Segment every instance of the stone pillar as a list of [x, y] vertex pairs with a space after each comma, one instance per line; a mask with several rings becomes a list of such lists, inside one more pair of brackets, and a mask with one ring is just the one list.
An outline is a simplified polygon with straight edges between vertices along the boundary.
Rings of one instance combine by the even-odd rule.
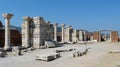
[[66, 33], [67, 37], [67, 42], [70, 42], [70, 31], [71, 25], [68, 25], [67, 28], [67, 35]]
[[79, 32], [79, 40], [82, 41], [83, 41], [83, 31], [81, 29]]
[[99, 31], [99, 42], [101, 42], [101, 31]]
[[93, 35], [90, 35], [90, 41], [93, 41]]
[[30, 17], [27, 16], [23, 17], [25, 25], [25, 43], [21, 45], [24, 47], [29, 47], [30, 46], [29, 41], [29, 23], [31, 19]]
[[4, 48], [5, 50], [10, 48], [10, 19], [12, 18], [13, 14], [3, 14], [3, 16], [5, 20], [5, 44]]
[[83, 31], [84, 37], [84, 41], [86, 41], [86, 33], [87, 32]]
[[64, 33], [65, 35], [64, 28], [65, 24], [61, 24], [62, 30], [62, 38], [61, 42], [64, 43], [65, 41], [64, 40], [64, 35], [65, 37]]
[[110, 34], [110, 42], [118, 42], [119, 40], [119, 36], [117, 31], [111, 31]]
[[55, 23], [54, 26], [54, 41], [57, 41], [57, 25], [59, 24]]
[[104, 38], [105, 36], [105, 41], [107, 41], [107, 34], [105, 32]]

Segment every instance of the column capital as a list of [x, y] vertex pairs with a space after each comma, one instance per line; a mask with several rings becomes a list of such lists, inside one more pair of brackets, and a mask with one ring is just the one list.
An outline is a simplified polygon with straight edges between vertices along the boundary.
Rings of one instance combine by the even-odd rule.
[[33, 19], [28, 16], [25, 16], [23, 17], [24, 21], [31, 21], [29, 20]]
[[54, 26], [57, 26], [58, 24], [59, 23], [54, 23]]
[[6, 14], [2, 14], [3, 18], [6, 19], [11, 19], [13, 15], [14, 14], [10, 14], [4, 13]]
[[61, 27], [64, 27], [65, 25], [66, 24], [61, 24]]

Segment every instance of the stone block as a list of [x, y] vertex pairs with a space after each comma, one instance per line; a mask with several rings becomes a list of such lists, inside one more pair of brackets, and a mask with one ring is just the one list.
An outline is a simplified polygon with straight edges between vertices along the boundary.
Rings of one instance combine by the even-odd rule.
[[55, 46], [55, 44], [51, 41], [45, 41], [45, 46], [48, 48], [54, 48]]
[[79, 53], [78, 52], [74, 52], [73, 55], [73, 57], [78, 57], [79, 55]]
[[37, 55], [35, 59], [37, 60], [50, 61], [51, 61], [55, 59], [60, 57], [60, 54], [58, 53], [47, 53], [49, 54]]
[[87, 53], [88, 49], [84, 49], [80, 50], [75, 50], [73, 53], [73, 57], [76, 57], [84, 55]]
[[110, 50], [109, 53], [120, 53], [120, 50]]
[[2, 50], [0, 53], [0, 57], [6, 57], [7, 53], [5, 50]]

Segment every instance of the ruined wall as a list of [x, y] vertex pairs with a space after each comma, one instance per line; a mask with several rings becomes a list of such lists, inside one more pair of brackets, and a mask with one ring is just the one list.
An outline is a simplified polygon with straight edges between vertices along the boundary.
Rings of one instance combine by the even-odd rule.
[[29, 43], [28, 47], [41, 48], [39, 47], [44, 45], [44, 41], [47, 40], [53, 40], [53, 25], [50, 24], [50, 22], [46, 22], [43, 18], [44, 17], [33, 17], [33, 19], [32, 17], [30, 21], [28, 21], [28, 25], [29, 29], [27, 30], [26, 31], [27, 27], [25, 26], [28, 26], [24, 23], [26, 22], [23, 22], [22, 27], [22, 44], [23, 46], [26, 45], [26, 41], [27, 43], [25, 35], [26, 35], [28, 31], [29, 33], [28, 32], [29, 37], [28, 35], [29, 39], [29, 41], [28, 39]]
[[110, 36], [111, 34], [111, 42], [118, 42], [119, 40], [118, 32], [116, 31], [111, 31]]
[[77, 30], [73, 30], [72, 37], [72, 42], [77, 42], [78, 40], [78, 31]]
[[93, 35], [93, 40], [97, 40], [99, 43], [100, 39], [99, 41], [100, 37], [99, 39], [100, 33], [98, 32], [94, 32]]

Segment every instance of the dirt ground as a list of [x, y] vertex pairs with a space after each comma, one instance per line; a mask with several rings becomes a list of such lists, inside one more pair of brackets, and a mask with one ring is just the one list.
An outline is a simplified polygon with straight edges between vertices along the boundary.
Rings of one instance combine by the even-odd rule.
[[87, 48], [89, 48], [88, 53], [85, 55], [78, 57], [73, 58], [72, 56], [72, 52], [63, 52], [61, 53], [61, 57], [52, 61], [48, 62], [44, 61], [36, 61], [35, 59], [36, 55], [44, 54], [46, 53], [53, 52], [57, 49], [67, 48], [71, 48], [80, 49], [84, 48], [84, 44], [76, 44], [66, 45], [62, 47], [52, 48], [44, 49], [40, 49], [33, 51], [25, 53], [23, 56], [12, 56], [4, 58], [0, 58], [0, 67], [116, 67], [116, 65], [120, 64], [120, 53], [109, 53], [109, 50], [120, 50], [120, 43], [111, 43], [105, 42], [103, 43], [95, 43], [87, 44]]

